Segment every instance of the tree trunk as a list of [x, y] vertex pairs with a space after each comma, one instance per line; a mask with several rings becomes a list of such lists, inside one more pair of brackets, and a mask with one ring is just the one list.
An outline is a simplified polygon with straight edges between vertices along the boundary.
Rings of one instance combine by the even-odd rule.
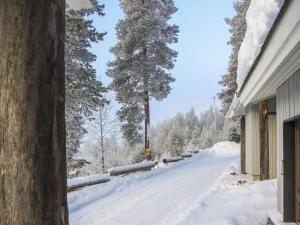
[[[148, 86], [149, 84], [147, 74], [144, 74], [144, 151], [145, 157], [149, 160], [151, 159], [150, 140], [150, 115], [149, 96]], [[147, 50], [146, 46], [143, 50], [144, 58], [146, 61], [147, 59]], [[143, 3], [144, 5], [144, 2]]]
[[264, 180], [269, 179], [269, 153], [268, 134], [268, 101], [264, 101], [260, 103], [259, 104], [259, 122], [260, 142], [260, 176], [261, 180]]
[[68, 219], [66, 173], [65, 128], [64, 101], [64, 22], [65, 0], [0, 0], [0, 175], [0, 225], [68, 225]]
[[100, 109], [100, 131], [101, 147], [101, 158], [102, 168], [102, 172], [105, 173], [105, 167], [104, 152], [104, 140], [103, 125], [103, 121], [104, 123], [103, 118], [102, 109]]
[[[149, 98], [148, 83], [147, 74], [144, 74], [144, 153], [145, 157], [149, 160], [151, 159], [150, 140], [150, 135], [149, 131], [150, 127], [150, 113]], [[147, 47], [144, 47], [143, 50], [144, 59], [146, 62], [147, 58]], [[145, 3], [145, 0], [142, 0], [142, 5], [146, 4]]]
[[240, 122], [240, 139], [241, 153], [240, 160], [241, 172], [242, 174], [246, 174], [245, 163], [245, 157], [246, 159], [245, 152], [246, 154], [245, 145], [245, 140], [246, 136], [245, 131], [245, 116], [242, 116]]
[[144, 138], [144, 144], [145, 155], [147, 159], [151, 159], [150, 142], [150, 130], [149, 132], [150, 126], [150, 116], [149, 99], [149, 95], [148, 91], [145, 91], [144, 102], [144, 114], [145, 112], [144, 121], [145, 128], [144, 133], [145, 131]]

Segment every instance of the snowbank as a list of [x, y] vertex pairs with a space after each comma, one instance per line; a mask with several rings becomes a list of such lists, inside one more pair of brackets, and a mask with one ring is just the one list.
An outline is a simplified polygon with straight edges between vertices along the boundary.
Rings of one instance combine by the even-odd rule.
[[[178, 216], [183, 212], [201, 195], [207, 193], [218, 178], [238, 157], [225, 157], [217, 155], [208, 151], [202, 151], [198, 154], [194, 154], [192, 158], [169, 164], [158, 163], [155, 168], [156, 169], [141, 173], [134, 173], [127, 176], [122, 176], [112, 177], [110, 182], [99, 185], [91, 186], [68, 194], [68, 200], [70, 216], [70, 224], [77, 225], [120, 225], [137, 225], [170, 224], [175, 225], [178, 221]], [[193, 225], [201, 223], [196, 222]]]
[[[152, 177], [159, 176], [173, 169], [181, 167], [188, 164], [193, 163], [193, 160], [182, 160], [182, 161], [172, 164], [167, 165], [162, 163], [157, 165], [155, 170], [152, 170], [141, 173], [134, 173], [127, 176], [121, 177], [112, 177], [110, 182], [98, 185], [91, 186], [78, 191], [69, 193], [68, 196], [68, 201], [69, 209], [71, 213], [77, 210], [79, 210], [94, 202], [109, 196], [115, 193], [126, 191], [130, 186], [134, 186], [136, 182], [137, 183], [141, 181]], [[202, 157], [199, 156], [194, 159], [198, 160]], [[78, 178], [74, 178], [73, 180]]]
[[240, 144], [239, 144], [232, 142], [226, 141], [224, 142], [220, 142], [216, 143], [213, 147], [207, 150], [208, 151], [215, 154], [219, 156], [238, 156], [240, 153]]
[[235, 163], [232, 167], [225, 171], [224, 175], [217, 181], [211, 191], [203, 196], [200, 196], [198, 200], [187, 209], [187, 211], [180, 215], [180, 219], [177, 225], [192, 225], [196, 224], [215, 225], [237, 225], [235, 224], [244, 225], [256, 225], [267, 224], [267, 218], [271, 215], [275, 214], [278, 215], [276, 208], [276, 180], [271, 180], [255, 183], [248, 182], [250, 181], [245, 182], [246, 176], [238, 174], [237, 163]]
[[251, 0], [251, 2], [246, 16], [247, 26], [247, 30], [243, 41], [240, 48], [238, 59], [238, 66], [237, 77], [238, 89], [240, 89], [246, 77], [256, 58], [259, 54], [266, 38], [285, 0]]
[[272, 222], [276, 225], [296, 225], [295, 223], [291, 222], [283, 222], [282, 215], [278, 212], [279, 211], [273, 210], [269, 213], [269, 217], [270, 217]]

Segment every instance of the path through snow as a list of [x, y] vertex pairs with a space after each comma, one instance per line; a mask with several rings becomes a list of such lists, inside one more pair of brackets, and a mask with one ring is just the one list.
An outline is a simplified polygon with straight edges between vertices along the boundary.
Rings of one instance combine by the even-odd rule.
[[[177, 163], [171, 164], [167, 167], [161, 167], [148, 172], [122, 177], [117, 177], [108, 183], [94, 186], [69, 194], [68, 198], [69, 202], [70, 218], [70, 224], [75, 225], [169, 225], [176, 224], [186, 209], [201, 195], [205, 196], [216, 181], [220, 176], [230, 165], [234, 161], [238, 159], [237, 154], [223, 154], [224, 150], [220, 155], [217, 150], [222, 150], [225, 145], [221, 145], [211, 152], [207, 151], [196, 155], [192, 158]], [[239, 149], [234, 144], [229, 145], [230, 148]]]

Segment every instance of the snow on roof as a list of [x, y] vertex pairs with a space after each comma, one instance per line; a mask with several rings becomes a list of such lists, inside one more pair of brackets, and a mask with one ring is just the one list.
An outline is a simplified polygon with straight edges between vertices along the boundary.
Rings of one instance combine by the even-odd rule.
[[238, 89], [239, 91], [244, 82], [252, 66], [260, 52], [262, 47], [269, 32], [275, 20], [279, 13], [282, 6], [283, 6], [284, 0], [251, 0], [251, 1], [246, 17], [247, 24], [247, 28], [245, 36], [240, 48], [238, 59], [238, 67], [237, 76]]
[[84, 9], [88, 9], [93, 7], [92, 3], [88, 0], [66, 0], [66, 8], [67, 10], [71, 10], [71, 9], [76, 11], [77, 10]]

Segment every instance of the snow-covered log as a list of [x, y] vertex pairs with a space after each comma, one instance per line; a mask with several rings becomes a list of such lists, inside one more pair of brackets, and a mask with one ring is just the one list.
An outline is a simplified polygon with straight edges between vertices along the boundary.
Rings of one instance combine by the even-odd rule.
[[104, 177], [95, 180], [85, 181], [87, 182], [78, 183], [71, 185], [67, 187], [67, 192], [77, 191], [75, 190], [77, 190], [85, 187], [94, 185], [104, 183], [111, 181], [110, 180], [109, 176], [102, 176]]
[[68, 192], [83, 188], [83, 187], [108, 182], [110, 179], [110, 177], [108, 173], [106, 174], [98, 174], [81, 177], [71, 178], [67, 180], [67, 184], [68, 188], [67, 187]]
[[111, 176], [115, 176], [128, 174], [136, 172], [143, 171], [151, 170], [157, 163], [158, 162], [152, 161], [146, 161], [146, 160], [140, 163], [127, 165], [124, 166], [114, 167], [108, 170]]
[[181, 157], [168, 157], [163, 159], [163, 163], [169, 163], [176, 162], [184, 159]]
[[182, 153], [181, 156], [183, 158], [188, 158], [192, 157], [192, 154], [190, 153]]
[[199, 152], [199, 150], [189, 150], [188, 153], [194, 154], [198, 154]]

